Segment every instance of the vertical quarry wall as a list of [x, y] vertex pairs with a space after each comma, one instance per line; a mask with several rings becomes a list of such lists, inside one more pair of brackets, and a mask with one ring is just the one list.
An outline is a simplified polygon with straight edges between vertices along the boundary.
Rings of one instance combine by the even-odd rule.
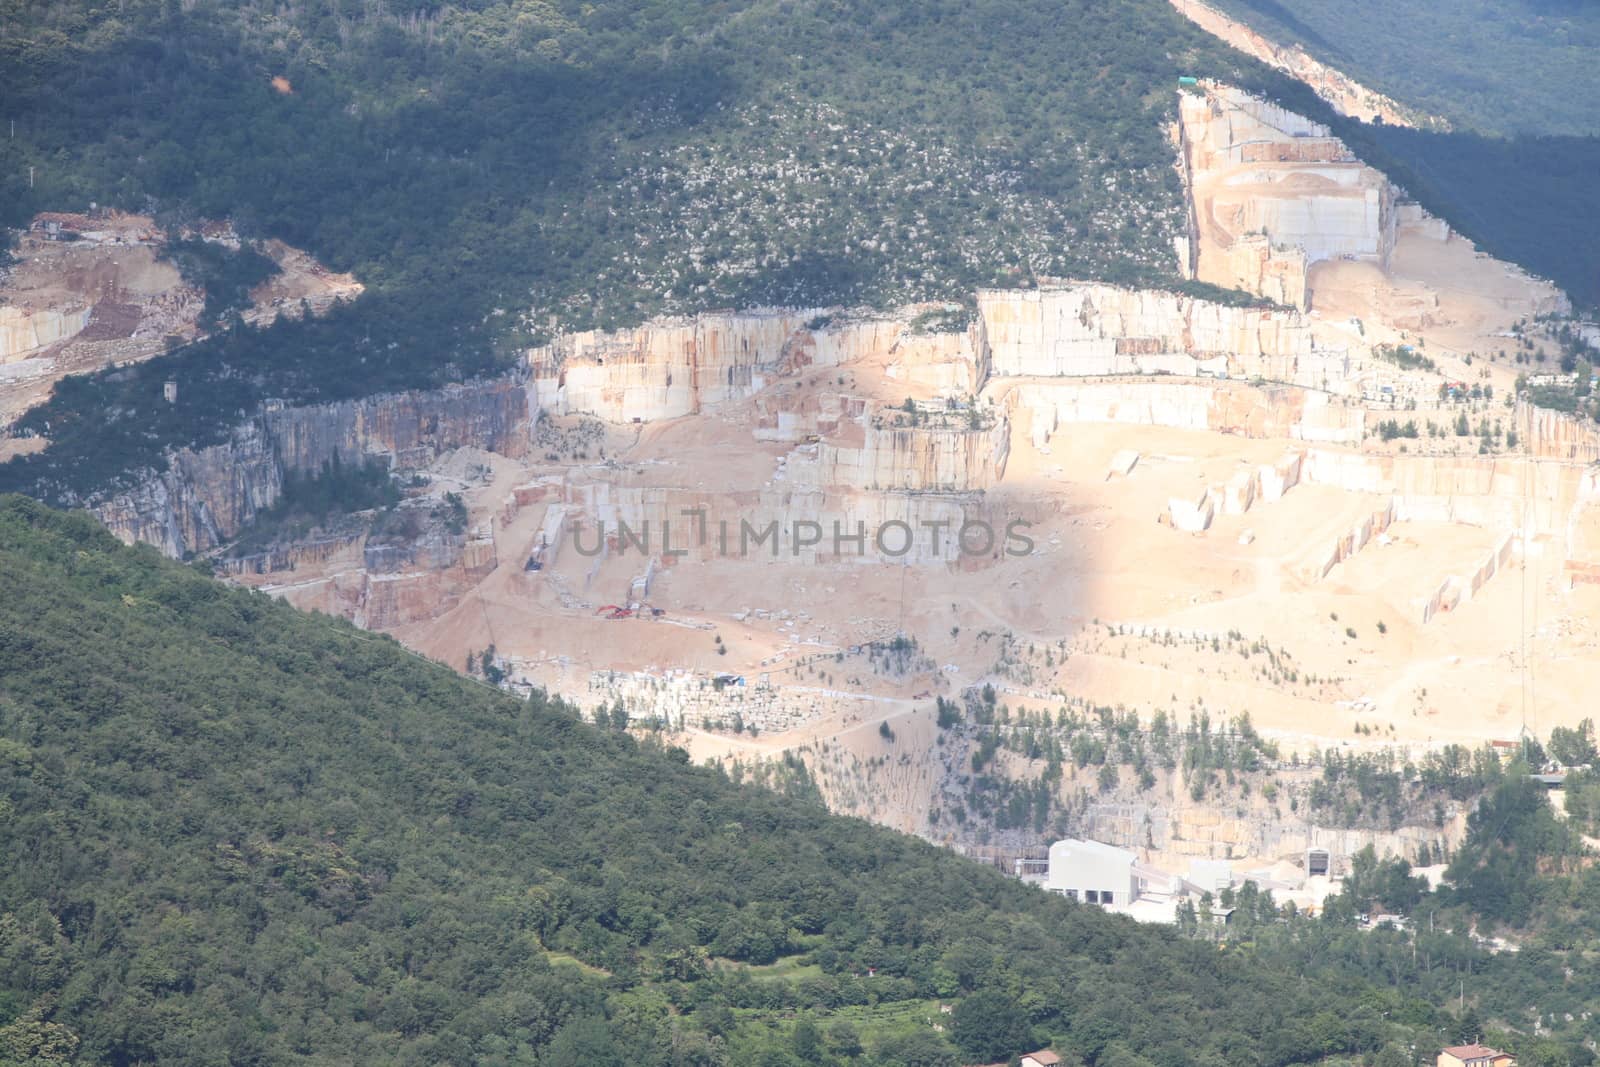
[[1484, 556], [1470, 573], [1447, 576], [1433, 593], [1423, 600], [1421, 607], [1421, 618], [1425, 624], [1441, 613], [1452, 611], [1479, 593], [1485, 584], [1511, 561], [1516, 537], [1508, 533], [1500, 538], [1495, 547]]
[[23, 359], [39, 349], [74, 337], [87, 326], [91, 313], [90, 307], [74, 309], [31, 310], [14, 306], [0, 306], [0, 364]]
[[1589, 505], [1587, 471], [1575, 464], [1530, 462], [1520, 457], [1447, 457], [1400, 455], [1365, 455], [1314, 448], [1306, 453], [1301, 480], [1357, 492], [1393, 495], [1397, 521], [1451, 522], [1490, 528], [1527, 529], [1529, 533], [1563, 532], [1578, 509]]
[[519, 378], [509, 377], [488, 382], [447, 386], [439, 390], [385, 395], [357, 401], [297, 408], [277, 408], [269, 404], [262, 417], [265, 429], [286, 469], [312, 472], [337, 457], [344, 464], [358, 464], [372, 457], [382, 457], [398, 468], [420, 467], [444, 452], [469, 445], [519, 458], [528, 449], [529, 405], [526, 387]]
[[788, 342], [816, 312], [793, 310], [705, 315], [689, 319], [657, 320], [635, 329], [615, 332], [585, 331], [567, 335], [528, 354], [537, 404], [555, 413], [588, 412], [613, 421], [650, 420], [696, 413], [707, 405], [749, 395], [763, 384], [759, 369], [776, 367]]
[[1513, 418], [1519, 437], [1519, 446], [1533, 456], [1589, 463], [1600, 462], [1600, 427], [1586, 419], [1525, 403], [1518, 403]]
[[865, 427], [865, 441], [859, 446], [843, 445], [824, 440], [811, 450], [802, 448], [787, 467], [790, 481], [816, 487], [837, 486], [869, 490], [896, 490], [958, 492], [988, 489], [1002, 478], [1009, 453], [1009, 424], [1002, 416], [983, 429]]
[[1176, 381], [1110, 382], [1043, 381], [1032, 379], [1024, 381], [993, 380], [986, 391], [1002, 409], [1028, 417], [1032, 439], [1043, 444], [1063, 424], [1104, 422], [1229, 432], [1255, 438], [1284, 437], [1317, 442], [1358, 442], [1365, 435], [1365, 409], [1341, 404], [1322, 394], [1281, 386], [1254, 387], [1235, 382]]
[[174, 558], [211, 549], [232, 539], [261, 512], [278, 502], [286, 472], [313, 473], [337, 456], [344, 465], [380, 459], [397, 468], [420, 466], [443, 452], [468, 444], [518, 457], [528, 449], [528, 393], [520, 376], [432, 391], [385, 395], [335, 404], [285, 409], [268, 404], [261, 414], [236, 429], [225, 443], [199, 449], [181, 449], [170, 454], [168, 470], [148, 473], [132, 488], [89, 503], [90, 508], [123, 541], [151, 543]]
[[950, 392], [976, 391], [983, 376], [973, 329], [944, 333], [915, 333], [908, 328], [909, 316], [879, 316], [792, 309], [697, 315], [693, 318], [655, 320], [636, 329], [612, 332], [588, 331], [565, 336], [528, 354], [536, 405], [556, 414], [588, 413], [613, 422], [648, 421], [698, 413], [706, 407], [751, 396], [776, 374], [876, 359], [890, 360], [890, 373], [912, 383]]
[[1316, 261], [1344, 258], [1368, 260], [1387, 268], [1396, 243], [1399, 219], [1396, 190], [1382, 173], [1361, 163], [1327, 127], [1235, 89], [1210, 85], [1203, 94], [1180, 94], [1180, 139], [1191, 198], [1192, 268], [1199, 280], [1255, 292], [1301, 307], [1306, 305], [1306, 271]]
[[1349, 531], [1337, 537], [1320, 559], [1313, 563], [1307, 577], [1314, 581], [1323, 579], [1339, 564], [1361, 550], [1375, 537], [1384, 533], [1395, 520], [1396, 512], [1394, 501], [1390, 500], [1374, 512], [1355, 523]]
[[997, 376], [1092, 376], [1165, 373], [1189, 376], [1205, 373], [1244, 378], [1256, 377], [1328, 389], [1343, 382], [1349, 373], [1349, 355], [1343, 347], [1319, 346], [1309, 325], [1297, 312], [1264, 308], [1237, 308], [1156, 290], [1134, 290], [1095, 284], [1076, 284], [1029, 290], [982, 290], [977, 298], [991, 373]]

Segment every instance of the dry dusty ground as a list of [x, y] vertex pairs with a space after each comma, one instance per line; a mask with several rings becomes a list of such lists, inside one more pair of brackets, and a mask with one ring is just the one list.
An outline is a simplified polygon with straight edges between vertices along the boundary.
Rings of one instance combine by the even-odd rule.
[[[515, 681], [565, 694], [587, 709], [622, 698], [636, 717], [663, 716], [696, 757], [745, 762], [803, 749], [833, 800], [862, 811], [857, 769], [870, 766], [872, 817], [921, 830], [940, 780], [934, 700], [992, 684], [1008, 705], [1054, 710], [1069, 700], [1220, 721], [1244, 714], [1287, 750], [1429, 746], [1508, 739], [1593, 715], [1587, 696], [1600, 684], [1599, 585], [1570, 584], [1567, 563], [1600, 564], [1600, 493], [1579, 464], [1528, 456], [1505, 444], [1480, 462], [1477, 435], [1315, 446], [1336, 460], [1456, 464], [1357, 551], [1340, 551], [1340, 541], [1401, 497], [1322, 476], [1190, 534], [1168, 522], [1169, 505], [1312, 446], [1246, 426], [1200, 430], [1089, 422], [1062, 424], [1045, 445], [1034, 444], [1023, 412], [1014, 410], [1003, 476], [984, 492], [919, 494], [918, 506], [954, 506], [1003, 528], [1009, 517], [1028, 519], [1031, 553], [913, 561], [724, 555], [697, 544], [686, 557], [614, 551], [591, 559], [568, 539], [542, 570], [524, 570], [557, 500], [590, 525], [611, 506], [657, 513], [691, 503], [736, 523], [783, 494], [796, 514], [890, 515], [906, 495], [804, 482], [809, 444], [757, 440], [774, 411], [813, 413], [837, 392], [886, 409], [934, 392], [906, 382], [942, 380], [883, 358], [780, 374], [756, 395], [682, 418], [605, 429], [584, 456], [472, 457], [473, 478], [459, 456], [435, 466], [436, 484], [463, 491], [474, 527], [491, 532], [497, 566], [445, 611], [391, 628], [405, 644], [458, 667], [490, 646]], [[1369, 404], [1369, 425], [1387, 416], [1447, 427], [1462, 409], [1438, 404], [1438, 385], [1455, 380], [1492, 386], [1495, 400], [1474, 403], [1471, 420], [1503, 421], [1516, 364], [1493, 359], [1517, 321], [1560, 302], [1553, 288], [1486, 257], [1425, 219], [1400, 227], [1388, 264], [1331, 258], [1310, 267], [1310, 313], [1327, 335], [1357, 346], [1412, 343], [1438, 364], [1433, 372], [1381, 368], [1416, 406]], [[1198, 176], [1200, 241], [1223, 244], [1237, 238], [1211, 201], [1327, 193], [1324, 177], [1278, 173], [1255, 190], [1253, 165]], [[844, 421], [822, 444], [858, 447], [866, 424]], [[899, 634], [916, 642], [908, 651], [873, 649]], [[1131, 407], [1151, 380], [1124, 381]], [[1139, 454], [1130, 473], [1114, 471], [1114, 456]], [[1287, 386], [1259, 392], [1261, 406], [1279, 403]], [[627, 618], [606, 617], [612, 604], [637, 609]], [[1486, 469], [1491, 489], [1468, 487]], [[693, 537], [686, 518], [675, 547]]]
[[[37, 347], [0, 350], [0, 426], [10, 423], [28, 409], [44, 401], [60, 378], [146, 360], [197, 338], [206, 294], [184, 282], [177, 268], [163, 256], [166, 237], [148, 216], [111, 213], [100, 216], [58, 216], [84, 232], [76, 241], [47, 240], [37, 229], [22, 234], [16, 247], [14, 264], [0, 274], [0, 307], [87, 320], [60, 340]], [[298, 316], [306, 306], [318, 314], [340, 300], [354, 299], [364, 288], [352, 276], [328, 271], [306, 253], [272, 239], [259, 248], [280, 267], [279, 273], [253, 291], [245, 319], [263, 327], [279, 315]], [[201, 237], [237, 246], [240, 241], [225, 224], [207, 224], [197, 231]], [[41, 442], [0, 440], [0, 460], [43, 446]]]
[[[536, 681], [594, 702], [587, 680], [592, 671], [729, 673], [873, 698], [845, 700], [829, 717], [788, 732], [707, 742], [709, 751], [765, 751], [829, 735], [835, 726], [902, 715], [970, 685], [996, 682], [1013, 703], [1055, 708], [1063, 694], [1144, 711], [1248, 713], [1264, 731], [1310, 746], [1353, 739], [1357, 723], [1380, 727], [1383, 740], [1421, 744], [1514, 737], [1525, 713], [1541, 732], [1589, 714], [1581, 693], [1600, 681], [1594, 624], [1596, 587], [1562, 588], [1560, 538], [1540, 537], [1458, 609], [1423, 622], [1421, 605], [1446, 576], [1470, 570], [1507, 531], [1450, 522], [1402, 521], [1321, 578], [1311, 576], [1332, 542], [1384, 503], [1384, 496], [1307, 483], [1242, 515], [1219, 514], [1204, 534], [1184, 533], [1160, 522], [1167, 500], [1222, 481], [1241, 465], [1270, 462], [1292, 443], [1162, 427], [1078, 426], [1057, 435], [1045, 456], [1014, 434], [1006, 477], [989, 502], [1044, 517], [1031, 531], [1037, 550], [1025, 558], [980, 561], [977, 567], [756, 559], [686, 559], [661, 571], [648, 598], [663, 618], [610, 620], [594, 614], [602, 604], [624, 604], [645, 560], [636, 556], [595, 563], [569, 550], [543, 573], [520, 569], [544, 519], [543, 508], [529, 507], [495, 532], [501, 566], [448, 614], [398, 629], [404, 641], [451, 664], [492, 644]], [[704, 417], [652, 428], [621, 460], [638, 465], [645, 481], [687, 483], [714, 493], [766, 480], [780, 448], [747, 443], [735, 455], [730, 425]], [[924, 663], [904, 675], [873, 671], [849, 648], [898, 632], [916, 637]], [[1267, 644], [1294, 666], [1297, 681], [1209, 640], [1232, 633]], [[485, 519], [527, 472], [501, 458], [493, 482], [471, 492], [475, 513]], [[1132, 475], [1106, 477], [1112, 455], [1127, 448], [1142, 453]], [[681, 440], [692, 421], [694, 447]]]

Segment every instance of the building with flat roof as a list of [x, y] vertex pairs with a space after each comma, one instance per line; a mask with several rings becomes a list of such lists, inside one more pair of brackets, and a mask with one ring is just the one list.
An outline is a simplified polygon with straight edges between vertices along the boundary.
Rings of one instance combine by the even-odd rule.
[[1133, 869], [1135, 860], [1133, 853], [1117, 847], [1093, 841], [1066, 839], [1052, 844], [1049, 851], [1049, 865], [1044, 887], [1053, 892], [1090, 903], [1109, 905], [1128, 905], [1136, 898], [1138, 891], [1137, 880]]

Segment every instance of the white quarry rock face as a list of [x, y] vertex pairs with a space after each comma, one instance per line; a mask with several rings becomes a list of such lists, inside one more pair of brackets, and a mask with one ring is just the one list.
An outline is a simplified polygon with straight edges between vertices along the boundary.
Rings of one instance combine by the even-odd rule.
[[813, 367], [835, 367], [871, 359], [889, 360], [892, 377], [947, 393], [976, 392], [982, 377], [971, 331], [916, 335], [906, 328], [910, 316], [848, 316], [823, 314], [818, 308], [703, 314], [691, 319], [656, 319], [635, 329], [612, 332], [586, 331], [569, 334], [528, 353], [535, 403], [554, 414], [588, 413], [612, 422], [651, 421], [678, 417], [753, 395], [775, 377]]
[[[968, 330], [920, 335], [909, 330], [910, 308], [894, 316], [839, 318], [808, 309], [712, 315], [655, 321], [629, 331], [574, 333], [529, 353], [531, 403], [553, 414], [589, 413], [612, 422], [643, 422], [680, 417], [760, 393], [767, 384], [810, 367], [844, 367], [872, 360], [883, 366], [885, 377], [915, 390], [950, 396], [977, 393], [998, 378], [1073, 378], [1135, 375], [1269, 380], [1340, 392], [1352, 390], [1350, 339], [1342, 334], [1319, 337], [1316, 325], [1294, 310], [1234, 307], [1158, 290], [1135, 290], [1094, 283], [1065, 283], [1032, 290], [981, 290], [976, 297], [978, 315]], [[822, 394], [804, 411], [764, 409], [757, 439], [791, 442], [822, 433], [860, 414], [859, 399]], [[1326, 432], [1315, 419], [1307, 420], [1307, 440], [1352, 440], [1356, 436], [1340, 416]], [[1043, 447], [1054, 424], [1034, 425], [1035, 443]], [[1180, 425], [1155, 416], [1156, 424]]]
[[1306, 452], [1301, 480], [1354, 492], [1393, 495], [1396, 520], [1463, 524], [1493, 529], [1526, 529], [1539, 532], [1566, 531], [1592, 499], [1585, 491], [1585, 468], [1564, 464], [1525, 465], [1483, 456], [1364, 455], [1315, 447]]
[[1275, 463], [1271, 465], [1261, 465], [1257, 472], [1263, 501], [1271, 503], [1280, 500], [1287, 491], [1297, 485], [1301, 477], [1304, 454], [1299, 452], [1288, 452]]
[[1350, 373], [1346, 348], [1318, 342], [1309, 323], [1296, 312], [1259, 308], [1236, 308], [1158, 290], [1134, 290], [1099, 284], [1068, 284], [1032, 290], [983, 290], [978, 293], [978, 307], [993, 376], [1075, 377], [1165, 373], [1187, 377], [1224, 368], [1228, 377], [1261, 378], [1325, 388], [1341, 385]]
[[994, 379], [982, 394], [1018, 419], [1026, 411], [1034, 443], [1044, 442], [1065, 423], [1112, 423], [1174, 427], [1179, 429], [1241, 431], [1256, 436], [1280, 436], [1312, 441], [1359, 442], [1365, 433], [1365, 410], [1333, 403], [1326, 395], [1288, 388], [1258, 388], [1239, 382], [1180, 381], [1169, 379], [1085, 382], [1068, 379], [1052, 380], [1030, 379], [1020, 380]]
[[553, 413], [588, 412], [611, 421], [654, 420], [696, 413], [706, 406], [747, 396], [760, 389], [766, 379], [760, 368], [775, 369], [787, 343], [814, 313], [803, 310], [703, 315], [689, 320], [656, 320], [632, 330], [614, 332], [585, 331], [564, 335], [552, 344], [529, 352], [536, 402]]
[[791, 480], [798, 486], [824, 487], [837, 486], [868, 490], [895, 490], [961, 492], [990, 488], [1003, 476], [1009, 452], [1009, 425], [1003, 417], [985, 429], [897, 428], [866, 427], [864, 443], [857, 447], [822, 441], [812, 457], [798, 457], [789, 467]]
[[78, 334], [87, 326], [91, 312], [91, 308], [34, 310], [13, 306], [0, 306], [0, 364], [23, 360], [41, 348], [66, 340]]
[[1399, 221], [1398, 194], [1384, 174], [1361, 163], [1326, 127], [1233, 88], [1212, 86], [1202, 95], [1180, 95], [1180, 121], [1186, 174], [1190, 186], [1193, 225], [1200, 241], [1192, 250], [1195, 278], [1259, 293], [1302, 307], [1306, 306], [1305, 272], [1313, 262], [1343, 258], [1372, 261], [1387, 269], [1394, 248]]

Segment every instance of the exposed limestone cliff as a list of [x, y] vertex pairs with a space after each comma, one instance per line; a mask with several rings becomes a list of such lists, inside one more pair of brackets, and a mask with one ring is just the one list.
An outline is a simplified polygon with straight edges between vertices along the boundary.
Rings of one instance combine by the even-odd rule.
[[377, 457], [400, 469], [418, 467], [449, 450], [470, 444], [516, 457], [527, 452], [528, 392], [519, 375], [486, 382], [450, 386], [440, 391], [393, 394], [334, 404], [286, 409], [269, 402], [259, 415], [236, 429], [227, 442], [201, 449], [182, 449], [170, 455], [167, 471], [147, 474], [136, 486], [90, 503], [90, 507], [122, 540], [152, 543], [168, 555], [179, 557], [223, 545], [279, 499], [285, 472], [313, 473], [337, 456], [343, 464], [358, 464]]
[[1459, 355], [1491, 350], [1516, 320], [1570, 311], [1569, 301], [1554, 285], [1487, 256], [1413, 202], [1380, 171], [1363, 163], [1325, 126], [1232, 87], [1203, 82], [1203, 92], [1180, 92], [1178, 134], [1181, 166], [1189, 194], [1189, 233], [1179, 246], [1186, 276], [1316, 311], [1330, 329], [1342, 321], [1356, 327], [1366, 344], [1410, 342], [1410, 335], [1427, 330], [1427, 340]]
[[272, 545], [262, 551], [241, 555], [224, 555], [214, 561], [216, 574], [235, 577], [293, 572], [302, 566], [312, 567], [326, 564], [363, 543], [366, 533], [366, 525], [362, 523], [351, 528], [332, 531], [320, 531], [303, 539]]
[[997, 376], [1087, 376], [1168, 373], [1191, 377], [1202, 372], [1232, 377], [1255, 377], [1325, 388], [1341, 385], [1350, 368], [1345, 347], [1319, 343], [1310, 326], [1297, 312], [1258, 308], [1237, 308], [1156, 290], [1135, 290], [1097, 284], [1070, 284], [1031, 290], [982, 290], [977, 297], [991, 372]]
[[982, 428], [900, 427], [866, 426], [859, 445], [823, 440], [807, 455], [803, 450], [789, 466], [789, 477], [796, 483], [820, 487], [835, 486], [871, 490], [965, 492], [990, 488], [1003, 476], [1009, 451], [1009, 425], [1003, 417]]
[[259, 419], [240, 425], [225, 443], [197, 450], [185, 448], [170, 454], [168, 469], [159, 473], [150, 472], [130, 489], [90, 503], [90, 508], [113, 533], [128, 543], [142, 542], [154, 545], [168, 556], [177, 557], [219, 546], [238, 534], [259, 512], [272, 506], [282, 493], [283, 470]]
[[1522, 449], [1537, 457], [1560, 459], [1588, 463], [1600, 462], [1600, 428], [1587, 419], [1520, 402], [1516, 408], [1514, 417]]
[[[453, 532], [420, 507], [403, 507], [389, 527], [368, 533], [365, 527], [271, 549], [256, 555], [218, 560], [219, 571], [242, 579], [303, 609], [341, 616], [364, 628], [383, 630], [437, 617], [458, 605], [462, 596], [489, 575], [499, 563], [493, 538], [487, 531]], [[314, 576], [302, 578], [296, 574], [302, 567]], [[247, 581], [254, 577], [267, 577], [265, 582]]]
[[91, 313], [89, 307], [33, 310], [14, 306], [0, 306], [0, 365], [25, 359], [41, 348], [69, 339], [79, 333], [88, 324]]
[[657, 320], [632, 330], [614, 332], [588, 331], [569, 334], [528, 354], [537, 405], [557, 414], [585, 412], [616, 422], [670, 418], [700, 412], [705, 406], [750, 395], [764, 384], [765, 374], [778, 365], [786, 347], [815, 312], [793, 310], [703, 315], [690, 319]]
[[[1335, 390], [1346, 388], [1353, 358], [1345, 335], [1318, 336], [1311, 323], [1292, 310], [1234, 307], [1156, 290], [1134, 290], [1090, 283], [1064, 283], [1037, 290], [983, 290], [977, 294], [978, 315], [968, 327], [953, 332], [919, 333], [911, 328], [915, 307], [891, 316], [821, 314], [805, 311], [704, 315], [691, 320], [665, 320], [615, 334], [577, 333], [529, 354], [536, 403], [555, 415], [584, 412], [617, 422], [675, 418], [758, 393], [767, 382], [810, 368], [882, 362], [887, 377], [913, 388], [949, 396], [976, 393], [990, 376], [1092, 376], [1160, 373], [1265, 379]], [[775, 411], [757, 432], [763, 440], [793, 440], [837, 426], [849, 402], [821, 399], [811, 409]]]
[[1391, 455], [1379, 456], [1313, 448], [1306, 453], [1300, 480], [1358, 492], [1392, 495], [1397, 520], [1449, 522], [1501, 530], [1526, 529], [1529, 534], [1564, 531], [1577, 514], [1594, 503], [1590, 489], [1594, 480], [1582, 466], [1559, 463], [1531, 463], [1524, 457]]
[[399, 393], [334, 404], [286, 409], [270, 404], [261, 417], [285, 468], [312, 472], [337, 456], [348, 465], [376, 456], [387, 458], [396, 469], [421, 467], [442, 453], [468, 445], [518, 458], [528, 451], [529, 395], [520, 374], [494, 380], [447, 386], [439, 390]]
[[1303, 307], [1309, 302], [1306, 273], [1310, 264], [1331, 258], [1372, 261], [1387, 269], [1396, 241], [1398, 192], [1382, 173], [1361, 163], [1328, 128], [1235, 89], [1213, 85], [1202, 95], [1180, 94], [1180, 129], [1184, 168], [1191, 194], [1192, 274], [1202, 281], [1264, 294]]
[[1078, 423], [1117, 423], [1220, 431], [1252, 437], [1287, 437], [1306, 441], [1355, 442], [1365, 436], [1365, 409], [1336, 403], [1325, 394], [1284, 387], [1255, 387], [1236, 382], [1222, 383], [1167, 381], [1135, 382], [1082, 382], [1033, 379], [1012, 381], [997, 379], [985, 391], [1000, 407], [1020, 418], [1025, 412], [1027, 428], [1034, 443], [1043, 445], [1063, 425]]
[[1369, 844], [1380, 855], [1413, 859], [1421, 853], [1444, 854], [1464, 837], [1466, 813], [1453, 811], [1443, 827], [1408, 825], [1389, 831], [1319, 827], [1314, 820], [1277, 815], [1265, 810], [1245, 810], [1247, 806], [1179, 801], [1164, 804], [1141, 798], [1137, 803], [1095, 802], [1084, 814], [1084, 831], [1095, 840], [1135, 849], [1149, 849], [1149, 862], [1181, 870], [1188, 859], [1230, 859], [1251, 856], [1303, 856], [1306, 848], [1324, 848], [1337, 857], [1350, 857]]
[[703, 314], [689, 319], [658, 319], [630, 331], [573, 333], [528, 353], [537, 405], [554, 414], [588, 413], [613, 422], [650, 421], [698, 413], [710, 406], [749, 397], [777, 375], [877, 359], [890, 362], [890, 376], [946, 392], [975, 391], [982, 379], [973, 331], [926, 334], [913, 332], [908, 325], [918, 308], [893, 316], [798, 309]]

